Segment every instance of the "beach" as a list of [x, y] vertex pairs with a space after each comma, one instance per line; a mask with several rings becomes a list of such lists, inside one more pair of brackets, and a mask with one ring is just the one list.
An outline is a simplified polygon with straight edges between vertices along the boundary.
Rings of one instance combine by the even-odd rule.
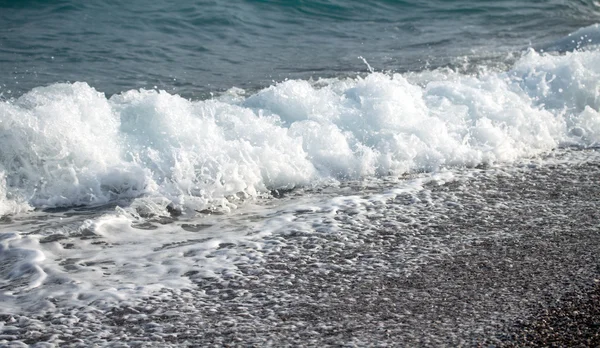
[[0, 3], [0, 347], [306, 346], [411, 347], [598, 346], [598, 273], [600, 132], [600, 6], [597, 1], [433, 1], [245, 0], [226, 2], [128, 2], [60, 0]]
[[[598, 341], [597, 321], [591, 313], [597, 313], [598, 260], [597, 256], [600, 235], [597, 207], [600, 196], [597, 181], [600, 162], [597, 149], [550, 152], [545, 159], [535, 159], [515, 167], [479, 169], [477, 173], [442, 184], [431, 183], [430, 200], [417, 203], [401, 196], [385, 204], [396, 213], [378, 217], [378, 227], [371, 230], [340, 233], [291, 234], [271, 237], [285, 246], [278, 251], [265, 251], [261, 264], [240, 268], [242, 275], [220, 280], [199, 278], [189, 289], [164, 290], [153, 296], [92, 311], [82, 308], [57, 309], [60, 314], [34, 316], [4, 315], [3, 344], [10, 346], [10, 342], [34, 343], [44, 341], [62, 345], [201, 346], [504, 346], [592, 345]], [[427, 257], [414, 259], [414, 267], [407, 271], [406, 254], [399, 246], [405, 244], [407, 238], [421, 239], [421, 244], [414, 247], [429, 251]], [[350, 212], [338, 214], [351, 225]], [[429, 247], [438, 243], [446, 246], [443, 252]], [[453, 205], [444, 204], [452, 196]]]

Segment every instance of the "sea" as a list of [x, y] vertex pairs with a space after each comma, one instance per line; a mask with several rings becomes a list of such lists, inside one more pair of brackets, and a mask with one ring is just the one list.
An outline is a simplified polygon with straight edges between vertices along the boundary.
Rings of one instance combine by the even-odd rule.
[[[477, 186], [459, 184], [503, 176], [526, 178], [522, 172], [546, 166], [568, 167], [600, 161], [600, 2], [593, 0], [468, 1], [464, 0], [317, 0], [149, 1], [0, 0], [0, 320], [0, 346], [133, 346], [238, 345], [243, 346], [322, 345], [328, 320], [304, 316], [277, 332], [273, 321], [283, 307], [291, 319], [299, 305], [325, 309], [330, 274], [383, 274], [407, 277], [419, 273], [423, 266], [463, 251], [465, 240], [513, 238], [511, 228], [493, 234], [431, 231], [431, 221], [448, 216], [450, 207], [463, 206], [462, 195], [468, 186], [470, 200], [486, 211], [503, 210], [501, 204], [479, 199]], [[369, 331], [359, 337], [345, 331], [333, 344], [373, 347], [385, 341], [370, 340]], [[367, 245], [393, 244], [394, 266], [382, 261], [383, 250], [368, 252]], [[321, 283], [302, 278], [306, 272], [317, 272]], [[386, 301], [384, 297], [363, 296], [364, 301]], [[336, 295], [341, 298], [354, 287], [340, 288]], [[187, 332], [174, 323], [185, 320]], [[294, 337], [294, 330], [313, 333]], [[240, 310], [221, 312], [226, 305]], [[358, 284], [373, 281], [355, 277]]]

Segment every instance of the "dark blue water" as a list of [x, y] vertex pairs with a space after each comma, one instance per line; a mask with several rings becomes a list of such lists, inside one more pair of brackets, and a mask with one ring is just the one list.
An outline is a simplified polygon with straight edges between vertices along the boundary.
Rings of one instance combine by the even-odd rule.
[[314, 0], [310, 1], [119, 1], [30, 0], [26, 1], [0, 1], [0, 93], [6, 97], [20, 95], [34, 87], [67, 81], [84, 81], [108, 95], [131, 89], [155, 87], [196, 99], [235, 86], [254, 89], [288, 78], [301, 79], [350, 75], [367, 71], [367, 66], [357, 57], [362, 56], [377, 70], [404, 71], [449, 65], [454, 67], [467, 60], [501, 61], [509, 54], [529, 46], [553, 40], [597, 21], [600, 8], [593, 0], [497, 1], [449, 1], [443, 0], [369, 1]]

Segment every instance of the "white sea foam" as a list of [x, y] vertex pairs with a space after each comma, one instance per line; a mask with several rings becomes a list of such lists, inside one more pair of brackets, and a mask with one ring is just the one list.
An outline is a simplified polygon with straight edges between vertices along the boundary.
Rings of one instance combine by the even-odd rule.
[[39, 265], [45, 258], [44, 254], [39, 250], [39, 246], [35, 240], [28, 239], [24, 239], [17, 233], [4, 233], [0, 235], [0, 269], [3, 276], [0, 281], [4, 289], [9, 282], [11, 285], [11, 292], [27, 290], [35, 288], [41, 285], [46, 277], [46, 274]]
[[[0, 300], [3, 304], [0, 313], [53, 311], [55, 306], [76, 306], [93, 303], [96, 308], [111, 304], [114, 300], [125, 301], [156, 294], [160, 288], [183, 289], [195, 286], [194, 282], [226, 280], [244, 276], [239, 268], [263, 264], [265, 256], [286, 247], [287, 253], [298, 253], [297, 246], [289, 245], [278, 237], [293, 233], [316, 237], [321, 233], [355, 234], [355, 231], [345, 231], [344, 223], [336, 221], [340, 217], [350, 217], [359, 231], [368, 230], [367, 225], [370, 220], [365, 217], [368, 211], [386, 209], [387, 203], [402, 195], [413, 195], [423, 189], [423, 184], [429, 182], [443, 182], [452, 178], [450, 171], [403, 182], [403, 186], [367, 197], [352, 195], [330, 197], [326, 195], [313, 197], [309, 194], [301, 199], [283, 200], [277, 203], [276, 212], [264, 206], [248, 204], [229, 216], [204, 216], [200, 219], [182, 220], [164, 225], [156, 223], [149, 228], [130, 214], [130, 210], [118, 209], [116, 213], [110, 213], [84, 220], [77, 216], [63, 217], [56, 215], [47, 223], [26, 224], [15, 222], [22, 232], [7, 232], [0, 235]], [[407, 254], [407, 271], [427, 255], [416, 255], [416, 249]]]
[[279, 83], [246, 98], [225, 95], [221, 98], [202, 101], [191, 101], [163, 91], [133, 90], [108, 98], [85, 83], [59, 84], [37, 88], [17, 99], [0, 102], [0, 172], [4, 173], [0, 185], [2, 214], [18, 212], [24, 207], [46, 207], [101, 204], [119, 199], [143, 196], [160, 210], [171, 202], [190, 210], [218, 206], [226, 209], [234, 205], [236, 200], [271, 190], [316, 184], [325, 180], [341, 180], [418, 171], [434, 171], [444, 167], [467, 166], [514, 160], [547, 151], [566, 143], [589, 145], [598, 142], [600, 135], [600, 52], [594, 50], [555, 56], [528, 51], [510, 71], [482, 73], [473, 77], [446, 70], [428, 71], [409, 75], [372, 73], [363, 78], [333, 79], [315, 82], [292, 80]]

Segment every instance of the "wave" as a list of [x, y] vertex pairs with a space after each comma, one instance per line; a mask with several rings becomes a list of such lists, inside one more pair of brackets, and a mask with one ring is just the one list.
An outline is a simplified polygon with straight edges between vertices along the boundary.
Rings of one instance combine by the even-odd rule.
[[600, 24], [595, 24], [580, 29], [570, 34], [565, 37], [547, 44], [538, 46], [536, 50], [551, 52], [569, 52], [587, 50], [596, 50], [600, 45]]
[[122, 199], [148, 196], [164, 208], [169, 204], [197, 210], [278, 189], [286, 189], [328, 181], [401, 174], [414, 171], [433, 171], [444, 168], [508, 162], [545, 152], [564, 144], [593, 145], [600, 141], [600, 52], [594, 50], [570, 52], [563, 55], [543, 54], [530, 50], [508, 71], [466, 75], [447, 69], [401, 74], [372, 73], [364, 77], [312, 81], [288, 80], [247, 96], [244, 90], [233, 88], [214, 100], [192, 101], [163, 91], [149, 90], [130, 90], [109, 98], [83, 82], [59, 84], [36, 88], [18, 98], [0, 102], [0, 213], [7, 214], [33, 208], [103, 204]]

